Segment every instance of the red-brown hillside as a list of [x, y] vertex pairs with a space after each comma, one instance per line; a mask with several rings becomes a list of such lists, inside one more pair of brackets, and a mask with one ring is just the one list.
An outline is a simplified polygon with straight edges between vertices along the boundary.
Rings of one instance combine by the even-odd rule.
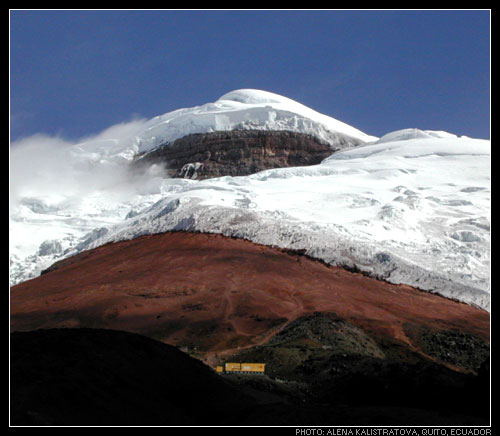
[[434, 330], [455, 329], [489, 340], [489, 314], [482, 310], [403, 285], [393, 285], [327, 265], [300, 255], [238, 239], [229, 238], [218, 235], [177, 232], [140, 237], [132, 240], [108, 244], [62, 261], [52, 271], [11, 288], [11, 329], [17, 331], [59, 327], [84, 327], [107, 328], [141, 333], [170, 344], [186, 346], [204, 352], [226, 352], [264, 342], [290, 322], [303, 315], [315, 312], [333, 312], [372, 335], [388, 337], [419, 352], [418, 346], [406, 335], [404, 325], [415, 325]]

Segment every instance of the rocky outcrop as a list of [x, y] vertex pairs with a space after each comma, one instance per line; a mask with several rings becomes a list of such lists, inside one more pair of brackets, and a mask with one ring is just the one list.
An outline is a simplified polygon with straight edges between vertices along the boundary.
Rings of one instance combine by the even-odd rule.
[[337, 150], [357, 145], [362, 142], [347, 136], [339, 135], [337, 143], [328, 145], [320, 142], [312, 136], [300, 133], [284, 131], [234, 130], [230, 131], [195, 134], [189, 135], [162, 146], [151, 152], [137, 156], [133, 166], [139, 168], [153, 164], [160, 164], [164, 165], [169, 176], [196, 179], [203, 179], [224, 176], [242, 176], [252, 174], [266, 169], [317, 164]]

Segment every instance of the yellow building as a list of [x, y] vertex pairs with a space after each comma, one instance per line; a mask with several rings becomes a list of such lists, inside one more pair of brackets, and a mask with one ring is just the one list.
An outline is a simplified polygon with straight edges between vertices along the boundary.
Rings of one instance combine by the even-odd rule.
[[216, 366], [216, 372], [221, 373], [225, 372], [226, 373], [235, 373], [258, 374], [264, 374], [265, 370], [265, 363], [241, 363], [227, 362], [224, 367], [220, 366]]

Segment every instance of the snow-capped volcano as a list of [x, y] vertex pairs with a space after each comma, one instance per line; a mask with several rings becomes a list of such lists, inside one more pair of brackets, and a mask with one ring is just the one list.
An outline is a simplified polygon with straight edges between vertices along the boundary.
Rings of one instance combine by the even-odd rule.
[[145, 152], [163, 144], [193, 133], [203, 133], [238, 129], [243, 130], [271, 130], [299, 132], [309, 134], [324, 142], [329, 143], [336, 140], [339, 134], [348, 136], [363, 142], [368, 142], [378, 139], [366, 134], [355, 128], [335, 119], [317, 112], [291, 99], [269, 92], [251, 89], [242, 89], [230, 92], [220, 97], [217, 101], [192, 108], [180, 109], [151, 119], [142, 131], [138, 133], [138, 152]]
[[[251, 89], [243, 89], [227, 93], [214, 102], [192, 107], [175, 110], [148, 120], [137, 120], [112, 126], [99, 134], [77, 143], [60, 144], [60, 138], [56, 138], [51, 141], [40, 134], [28, 139], [31, 146], [40, 144], [44, 146], [65, 146], [61, 158], [75, 163], [80, 167], [97, 164], [112, 166], [133, 160], [137, 155], [149, 152], [160, 146], [164, 145], [191, 134], [239, 130], [286, 131], [307, 134], [326, 144], [336, 143], [339, 137], [353, 138], [352, 144], [366, 143], [378, 139], [334, 118], [324, 115], [293, 100], [270, 92]], [[22, 139], [19, 143], [24, 144], [27, 139]]]
[[[394, 283], [403, 283], [489, 309], [490, 221], [490, 142], [441, 132], [408, 129], [391, 133], [379, 139], [279, 95], [257, 90], [238, 90], [226, 94], [214, 103], [176, 111], [120, 129], [111, 129], [94, 140], [58, 148], [67, 159], [51, 159], [50, 172], [42, 173], [48, 158], [42, 153], [35, 172], [44, 174], [50, 182], [35, 176], [15, 183], [16, 199], [11, 208], [11, 282], [15, 283], [33, 277], [56, 260], [105, 243], [171, 230], [202, 231], [245, 238], [259, 243], [301, 250], [330, 264], [348, 266]], [[335, 153], [318, 165], [273, 169], [242, 177], [222, 177], [200, 181], [166, 178], [153, 168], [140, 176], [128, 174], [127, 165], [138, 152], [146, 152], [188, 134], [232, 129], [283, 130], [309, 134], [327, 143], [340, 135], [349, 136], [364, 144]], [[13, 170], [24, 168], [15, 163], [24, 156], [13, 145]], [[65, 174], [68, 179], [61, 183], [59, 174]], [[84, 176], [81, 181], [73, 173]]]

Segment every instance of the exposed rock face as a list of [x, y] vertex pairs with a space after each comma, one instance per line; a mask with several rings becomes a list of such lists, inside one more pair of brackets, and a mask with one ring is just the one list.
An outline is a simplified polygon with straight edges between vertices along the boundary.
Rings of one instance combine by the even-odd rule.
[[134, 164], [136, 166], [148, 165], [156, 163], [165, 165], [169, 176], [197, 179], [225, 176], [242, 176], [252, 174], [266, 169], [295, 166], [301, 166], [318, 164], [337, 150], [361, 144], [359, 140], [339, 135], [337, 143], [332, 145], [321, 143], [312, 136], [294, 132], [280, 131], [234, 130], [232, 131], [192, 134], [178, 139], [171, 144], [167, 144], [149, 153], [138, 156]]

